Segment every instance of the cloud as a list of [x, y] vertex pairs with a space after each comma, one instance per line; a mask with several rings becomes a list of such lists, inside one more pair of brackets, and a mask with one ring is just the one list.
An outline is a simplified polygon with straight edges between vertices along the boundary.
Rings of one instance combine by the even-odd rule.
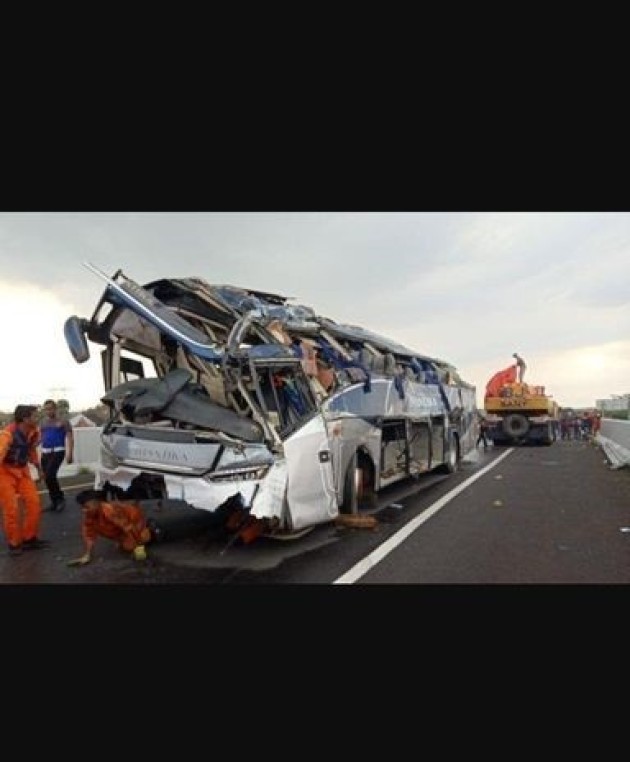
[[77, 365], [70, 354], [63, 335], [63, 324], [69, 313], [68, 308], [54, 293], [46, 289], [26, 283], [17, 282], [10, 285], [0, 284], [0, 323], [3, 327], [2, 334], [2, 382], [0, 392], [0, 409], [10, 411], [19, 403], [41, 404], [46, 397], [68, 399], [73, 409], [95, 405], [102, 394], [98, 360], [91, 362], [90, 367]]
[[[109, 274], [120, 268], [139, 284], [165, 277], [199, 276], [213, 283], [227, 283], [288, 295], [337, 321], [362, 325], [419, 351], [447, 359], [483, 387], [493, 372], [509, 364], [513, 351], [523, 354], [541, 384], [560, 389], [568, 405], [594, 405], [595, 396], [628, 391], [617, 374], [630, 331], [630, 215], [626, 213], [529, 212], [329, 212], [234, 212], [212, 213], [0, 213], [0, 264], [4, 285], [32, 284], [66, 305], [63, 317], [73, 313], [89, 318], [104, 284], [81, 265], [88, 260]], [[618, 346], [619, 362], [597, 378], [591, 374], [562, 372], [600, 345], [609, 363], [608, 347]], [[58, 353], [64, 368], [69, 361], [84, 380], [85, 366], [75, 366], [65, 346]], [[559, 363], [547, 365], [548, 356]], [[609, 393], [602, 391], [610, 379]]]

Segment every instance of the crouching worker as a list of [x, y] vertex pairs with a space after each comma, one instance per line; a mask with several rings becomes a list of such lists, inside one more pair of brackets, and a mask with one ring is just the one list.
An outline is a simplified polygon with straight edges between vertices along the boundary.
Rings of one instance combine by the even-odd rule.
[[151, 540], [152, 536], [142, 509], [134, 502], [104, 501], [102, 491], [88, 490], [78, 494], [76, 499], [80, 506], [83, 514], [81, 532], [85, 545], [85, 553], [80, 557], [68, 562], [69, 566], [85, 565], [91, 561], [92, 553], [97, 537], [105, 537], [116, 542], [123, 551], [132, 553], [135, 560], [142, 561], [147, 560], [145, 545]]

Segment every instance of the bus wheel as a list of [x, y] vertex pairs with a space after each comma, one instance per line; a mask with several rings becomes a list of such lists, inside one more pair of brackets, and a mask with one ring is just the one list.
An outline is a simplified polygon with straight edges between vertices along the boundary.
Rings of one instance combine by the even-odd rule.
[[445, 454], [445, 462], [438, 470], [444, 473], [448, 473], [449, 474], [454, 473], [458, 470], [460, 459], [459, 442], [457, 437], [455, 434], [451, 433], [448, 440], [447, 451]]
[[365, 454], [355, 453], [348, 465], [344, 480], [343, 499], [340, 512], [344, 514], [356, 514], [362, 509], [374, 507], [376, 503], [376, 495], [374, 491], [374, 470], [370, 460]]

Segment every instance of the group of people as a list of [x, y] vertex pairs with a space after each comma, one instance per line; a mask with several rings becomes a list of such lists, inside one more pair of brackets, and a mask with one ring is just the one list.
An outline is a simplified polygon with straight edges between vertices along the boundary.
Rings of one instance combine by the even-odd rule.
[[[0, 509], [2, 516], [2, 524], [9, 555], [13, 557], [21, 555], [24, 551], [48, 548], [50, 543], [39, 536], [43, 509], [37, 484], [40, 480], [45, 482], [50, 502], [46, 509], [52, 512], [59, 512], [65, 509], [65, 496], [58, 479], [58, 473], [63, 462], [71, 465], [74, 455], [74, 436], [72, 427], [68, 420], [59, 416], [57, 404], [50, 398], [43, 403], [43, 415], [40, 422], [39, 406], [20, 403], [14, 410], [12, 422], [0, 430]], [[132, 553], [136, 560], [146, 560], [145, 544], [151, 540], [151, 534], [141, 508], [133, 503], [121, 501], [106, 502], [102, 493], [90, 490], [82, 493], [76, 499], [82, 509], [81, 532], [85, 547], [83, 555], [76, 559], [69, 561], [69, 565], [84, 565], [90, 561], [94, 544], [98, 535], [116, 541], [122, 549]], [[32, 477], [31, 468], [36, 472], [37, 478]]]
[[568, 417], [564, 415], [560, 421], [560, 436], [562, 440], [581, 439], [588, 440], [597, 434], [601, 426], [601, 414], [597, 412], [586, 411], [585, 413]]
[[44, 402], [44, 416], [40, 424], [38, 406], [21, 404], [15, 408], [12, 421], [0, 431], [0, 505], [4, 533], [11, 556], [21, 555], [25, 550], [36, 550], [48, 547], [49, 543], [39, 537], [42, 509], [40, 497], [36, 483], [31, 473], [31, 466], [36, 470], [38, 480], [45, 481], [50, 497], [50, 511], [61, 511], [65, 506], [65, 497], [58, 480], [58, 472], [64, 459], [72, 464], [74, 441], [72, 428], [67, 420], [58, 417], [57, 405], [51, 398]]

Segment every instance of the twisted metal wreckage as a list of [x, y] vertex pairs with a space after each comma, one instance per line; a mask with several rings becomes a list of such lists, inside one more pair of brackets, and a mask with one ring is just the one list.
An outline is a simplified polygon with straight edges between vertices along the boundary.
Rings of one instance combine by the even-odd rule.
[[150, 505], [169, 503], [174, 511], [218, 516], [246, 542], [262, 534], [280, 537], [296, 536], [308, 528], [346, 516], [368, 516], [382, 487], [431, 471], [455, 472], [465, 454], [474, 449], [477, 432], [476, 388], [462, 380], [451, 364], [416, 352], [361, 327], [339, 324], [279, 295], [225, 285], [212, 285], [199, 278], [160, 279], [141, 286], [118, 270], [111, 278], [89, 263], [84, 265], [107, 283], [91, 318], [68, 317], [64, 329], [67, 345], [79, 364], [90, 359], [89, 341], [101, 346], [105, 394], [101, 399], [110, 409], [110, 420], [103, 429], [101, 455], [94, 485]]

